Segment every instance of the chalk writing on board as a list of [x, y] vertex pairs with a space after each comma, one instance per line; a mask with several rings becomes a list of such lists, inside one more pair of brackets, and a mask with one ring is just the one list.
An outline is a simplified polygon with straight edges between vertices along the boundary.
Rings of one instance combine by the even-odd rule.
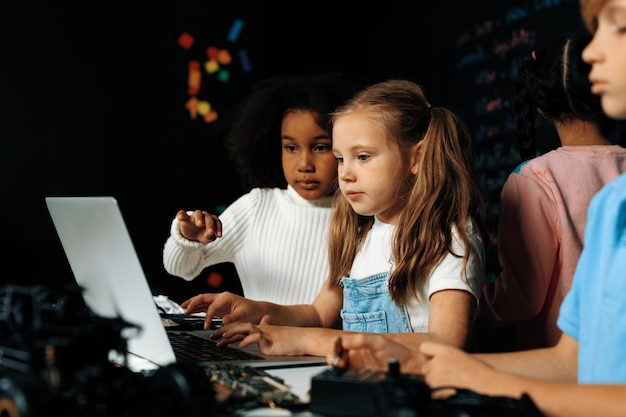
[[521, 61], [528, 58], [540, 39], [546, 39], [561, 32], [580, 29], [578, 0], [560, 0], [502, 1], [490, 3], [495, 7], [474, 8], [466, 20], [466, 26], [460, 25], [452, 38], [454, 50], [454, 81], [457, 90], [466, 92], [458, 100], [470, 126], [477, 152], [477, 169], [481, 180], [489, 194], [491, 210], [497, 217], [500, 209], [499, 193], [512, 169], [521, 163], [517, 145], [517, 128], [514, 107], [514, 84]]

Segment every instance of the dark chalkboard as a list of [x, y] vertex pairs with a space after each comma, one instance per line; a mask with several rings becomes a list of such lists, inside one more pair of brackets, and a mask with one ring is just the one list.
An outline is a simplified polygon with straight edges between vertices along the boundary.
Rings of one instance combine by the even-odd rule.
[[[481, 182], [488, 191], [490, 228], [495, 234], [500, 210], [500, 191], [510, 172], [521, 162], [517, 142], [516, 115], [514, 109], [514, 85], [520, 61], [531, 54], [533, 49], [543, 44], [556, 34], [585, 29], [581, 19], [578, 0], [483, 0], [450, 3], [442, 2], [428, 10], [431, 16], [427, 26], [417, 27], [401, 52], [390, 63], [390, 73], [409, 77], [422, 84], [433, 106], [441, 105], [451, 108], [466, 121], [474, 139], [477, 152], [477, 167]], [[537, 149], [540, 154], [558, 146], [558, 138], [552, 125], [537, 121]], [[486, 279], [493, 279], [499, 271], [494, 252], [490, 258]]]
[[[556, 34], [576, 30], [584, 30], [580, 16], [578, 0], [543, 0], [527, 1], [499, 0], [495, 2], [477, 2], [473, 4], [490, 3], [493, 7], [476, 7], [470, 24], [457, 27], [453, 41], [454, 45], [453, 79], [458, 91], [463, 91], [458, 97], [458, 105], [471, 128], [478, 152], [477, 165], [483, 184], [487, 187], [494, 215], [499, 214], [499, 196], [500, 190], [510, 171], [521, 162], [517, 145], [516, 117], [513, 106], [514, 96], [514, 81], [517, 76], [517, 68], [521, 60], [530, 55], [532, 50]], [[538, 152], [542, 153], [558, 145], [558, 140], [552, 126], [538, 122]]]

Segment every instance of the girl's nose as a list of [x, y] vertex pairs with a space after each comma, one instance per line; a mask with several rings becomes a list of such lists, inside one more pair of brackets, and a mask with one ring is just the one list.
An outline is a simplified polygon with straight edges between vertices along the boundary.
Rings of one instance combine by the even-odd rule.
[[601, 52], [596, 46], [595, 40], [598, 35], [597, 33], [592, 39], [588, 45], [583, 49], [582, 55], [582, 59], [588, 64], [593, 64], [601, 59]]
[[304, 172], [312, 172], [315, 170], [315, 166], [313, 160], [313, 158], [310, 152], [304, 152], [301, 157], [299, 161], [298, 168], [299, 171]]
[[354, 180], [354, 178], [352, 172], [348, 166], [347, 167], [345, 163], [344, 164], [339, 166], [338, 171], [338, 177], [340, 181], [349, 182]]

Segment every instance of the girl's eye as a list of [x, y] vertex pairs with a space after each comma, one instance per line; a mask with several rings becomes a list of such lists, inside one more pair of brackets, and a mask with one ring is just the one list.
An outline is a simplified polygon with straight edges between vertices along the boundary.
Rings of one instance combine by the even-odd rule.
[[285, 145], [284, 148], [286, 150], [289, 152], [294, 152], [296, 151], [296, 147], [292, 145]]
[[342, 162], [343, 164], [343, 157], [336, 157], [337, 162], [341, 164]]
[[357, 156], [357, 159], [363, 161], [365, 161], [369, 159], [371, 155], [361, 154]]
[[314, 146], [314, 150], [318, 152], [326, 152], [331, 150], [331, 146], [329, 145], [321, 144]]

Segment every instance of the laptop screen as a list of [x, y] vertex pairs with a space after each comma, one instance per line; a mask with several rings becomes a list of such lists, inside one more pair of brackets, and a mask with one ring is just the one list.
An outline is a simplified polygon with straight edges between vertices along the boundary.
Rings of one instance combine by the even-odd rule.
[[129, 323], [138, 325], [141, 329], [140, 333], [128, 338], [128, 351], [143, 357], [147, 354], [150, 360], [161, 366], [175, 362], [175, 356], [170, 344], [159, 316], [151, 292], [115, 198], [108, 197], [46, 197], [46, 203], [76, 281], [83, 289], [83, 296], [87, 305], [95, 314], [105, 317], [120, 317]]

